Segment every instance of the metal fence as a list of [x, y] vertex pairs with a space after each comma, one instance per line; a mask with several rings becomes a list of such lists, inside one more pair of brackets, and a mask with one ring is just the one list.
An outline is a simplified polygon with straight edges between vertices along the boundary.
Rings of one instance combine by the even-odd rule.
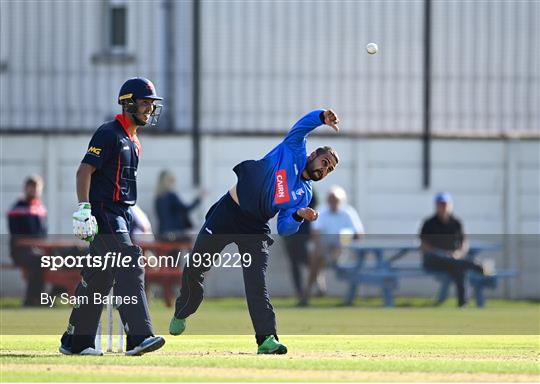
[[[77, 0], [1, 0], [0, 5], [0, 131], [45, 130], [59, 132], [95, 129], [97, 125], [117, 112], [116, 98], [119, 87], [126, 78], [137, 75], [151, 78], [166, 99], [160, 131], [191, 132], [195, 125], [201, 132], [234, 133], [276, 133], [285, 131], [302, 114], [316, 107], [332, 107], [342, 116], [344, 132], [373, 135], [421, 135], [424, 128], [426, 52], [430, 52], [428, 72], [431, 131], [438, 136], [540, 136], [540, 1], [431, 1], [429, 40], [424, 32], [427, 1], [267, 1]], [[363, 48], [369, 42], [377, 42], [381, 51], [371, 57]]]

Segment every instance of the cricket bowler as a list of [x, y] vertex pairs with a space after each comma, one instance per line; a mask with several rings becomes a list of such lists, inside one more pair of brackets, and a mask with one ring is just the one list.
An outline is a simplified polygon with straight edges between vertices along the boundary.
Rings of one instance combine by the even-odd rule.
[[247, 302], [257, 341], [259, 354], [287, 354], [287, 347], [279, 341], [274, 310], [271, 304], [266, 285], [266, 272], [269, 254], [269, 247], [272, 243], [268, 221], [277, 214], [277, 227], [279, 235], [287, 236], [296, 233], [303, 220], [314, 221], [318, 216], [318, 212], [308, 206], [312, 196], [312, 182], [321, 180], [334, 170], [339, 162], [338, 153], [331, 147], [319, 147], [307, 157], [306, 143], [308, 134], [322, 124], [330, 125], [337, 133], [339, 120], [333, 110], [315, 110], [302, 117], [292, 128], [283, 141], [262, 159], [244, 161], [233, 168], [237, 176], [237, 183], [218, 201], [209, 210], [184, 269], [180, 294], [176, 301], [175, 313], [170, 323], [169, 332], [173, 335], [179, 335], [185, 330], [187, 317], [196, 312], [203, 299], [204, 275], [212, 266], [207, 263], [200, 263], [200, 255], [218, 256], [225, 246], [232, 243], [237, 245], [241, 254], [250, 254], [250, 263], [242, 263], [243, 277]]

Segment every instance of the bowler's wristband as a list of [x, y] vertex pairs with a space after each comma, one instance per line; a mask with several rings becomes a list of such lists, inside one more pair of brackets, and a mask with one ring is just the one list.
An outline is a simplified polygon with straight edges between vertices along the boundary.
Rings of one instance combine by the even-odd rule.
[[294, 212], [292, 216], [293, 217], [295, 221], [300, 222], [304, 221], [302, 220], [304, 219], [300, 216], [295, 212]]

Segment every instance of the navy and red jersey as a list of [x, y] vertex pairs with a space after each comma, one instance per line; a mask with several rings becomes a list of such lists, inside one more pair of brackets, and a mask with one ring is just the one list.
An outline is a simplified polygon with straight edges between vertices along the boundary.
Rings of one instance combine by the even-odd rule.
[[47, 227], [46, 223], [47, 217], [47, 211], [45, 207], [39, 199], [25, 200], [27, 199], [22, 199], [17, 201], [8, 213], [8, 218], [10, 234], [15, 235], [30, 235], [45, 236], [47, 233]]
[[137, 135], [131, 136], [127, 130], [128, 123], [123, 115], [119, 114], [114, 120], [104, 124], [97, 129], [90, 141], [86, 154], [81, 163], [86, 163], [96, 167], [96, 171], [92, 174], [89, 198], [92, 204], [97, 202], [116, 203], [121, 203], [129, 205], [135, 205], [137, 196], [136, 177], [141, 148]]

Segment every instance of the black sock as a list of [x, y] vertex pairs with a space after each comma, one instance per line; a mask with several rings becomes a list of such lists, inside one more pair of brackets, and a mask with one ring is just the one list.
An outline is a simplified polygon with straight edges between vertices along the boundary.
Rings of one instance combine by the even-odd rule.
[[257, 344], [259, 346], [263, 343], [267, 336], [265, 335], [255, 335]]

